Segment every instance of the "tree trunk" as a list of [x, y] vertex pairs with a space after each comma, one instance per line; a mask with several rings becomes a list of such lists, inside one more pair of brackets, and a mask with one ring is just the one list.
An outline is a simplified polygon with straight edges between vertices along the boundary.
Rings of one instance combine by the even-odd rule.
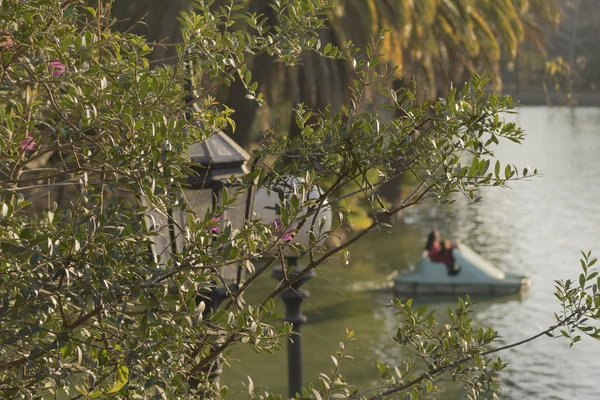
[[[249, 149], [251, 145], [257, 138], [253, 131], [254, 123], [259, 107], [257, 102], [253, 99], [246, 98], [247, 91], [239, 76], [236, 76], [234, 81], [229, 89], [228, 95], [224, 103], [235, 111], [232, 117], [236, 125], [236, 132], [227, 132], [242, 148]], [[266, 54], [260, 54], [252, 63], [250, 67], [252, 74], [252, 80], [258, 84], [257, 92], [265, 92], [267, 85], [267, 80], [274, 70], [273, 65], [273, 57]], [[270, 27], [275, 26], [277, 23], [275, 12], [270, 6], [270, 2], [252, 2], [248, 11], [264, 15], [267, 19], [266, 25]]]
[[[238, 75], [229, 89], [228, 96], [224, 103], [235, 111], [232, 117], [236, 124], [236, 132], [227, 132], [240, 146], [246, 149], [250, 148], [251, 144], [256, 140], [256, 136], [252, 130], [259, 106], [256, 100], [246, 98], [247, 91]], [[272, 70], [273, 61], [272, 57], [266, 54], [262, 54], [254, 60], [252, 71], [252, 80], [258, 83], [258, 87], [257, 91], [264, 91], [266, 85], [266, 81]]]

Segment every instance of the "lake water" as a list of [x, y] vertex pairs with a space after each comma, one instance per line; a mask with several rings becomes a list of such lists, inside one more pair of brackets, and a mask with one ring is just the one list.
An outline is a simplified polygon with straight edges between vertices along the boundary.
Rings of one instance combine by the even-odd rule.
[[[511, 189], [492, 188], [484, 190], [482, 202], [471, 207], [461, 200], [453, 207], [454, 215], [435, 205], [418, 206], [406, 212], [391, 234], [375, 233], [352, 248], [350, 264], [346, 266], [336, 260], [323, 267], [322, 272], [343, 297], [319, 276], [305, 285], [312, 293], [304, 307], [308, 320], [303, 330], [305, 380], [315, 380], [319, 372], [327, 372], [334, 367], [328, 354], [333, 354], [344, 337], [346, 328], [354, 329], [359, 340], [352, 345], [350, 353], [354, 358], [343, 370], [357, 387], [363, 389], [376, 382], [377, 374], [375, 363], [377, 359], [399, 364], [406, 356], [405, 351], [391, 339], [396, 330], [396, 322], [390, 308], [385, 307], [393, 297], [390, 291], [368, 289], [373, 285], [381, 284], [392, 271], [406, 268], [418, 260], [426, 234], [434, 228], [440, 230], [443, 236], [458, 238], [505, 271], [527, 274], [532, 278], [532, 286], [526, 298], [508, 298], [482, 301], [476, 308], [475, 324], [494, 327], [508, 344], [528, 337], [553, 323], [552, 314], [560, 308], [553, 294], [553, 280], [578, 277], [580, 249], [600, 256], [600, 226], [597, 222], [600, 209], [600, 148], [600, 108], [565, 109], [542, 107], [523, 107], [514, 119], [526, 130], [527, 137], [523, 145], [503, 144], [496, 153], [500, 161], [539, 169], [544, 177], [514, 183]], [[544, 338], [500, 354], [510, 365], [503, 375], [503, 399], [598, 399], [600, 395], [597, 378], [600, 367], [600, 342], [585, 338], [570, 349], [567, 340]], [[231, 394], [241, 391], [235, 398], [247, 397], [240, 382], [251, 374], [255, 385], [283, 394], [287, 393], [286, 352], [258, 356], [241, 347], [233, 352], [234, 360], [231, 368], [225, 368], [223, 383], [230, 385]], [[259, 299], [273, 288], [275, 281], [264, 277], [250, 295], [250, 300]], [[464, 393], [450, 387], [447, 393], [439, 395], [439, 399], [464, 399]], [[437, 303], [432, 306], [443, 311], [453, 303]]]

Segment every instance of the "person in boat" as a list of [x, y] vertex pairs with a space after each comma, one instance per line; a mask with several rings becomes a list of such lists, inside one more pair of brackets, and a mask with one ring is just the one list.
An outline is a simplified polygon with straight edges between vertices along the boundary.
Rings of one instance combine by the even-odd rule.
[[449, 240], [447, 239], [443, 241], [440, 239], [440, 235], [438, 231], [433, 231], [429, 234], [425, 249], [428, 253], [428, 257], [433, 261], [443, 263], [447, 266], [449, 275], [456, 275], [460, 271], [460, 267], [453, 258], [452, 251], [454, 248], [458, 248], [458, 244], [454, 244]]
[[435, 257], [441, 250], [441, 246], [440, 235], [438, 231], [433, 231], [429, 234], [425, 248], [430, 258]]
[[451, 240], [446, 240], [441, 243], [441, 249], [438, 255], [434, 258], [432, 258], [433, 261], [442, 262], [446, 265], [449, 275], [457, 275], [460, 271], [460, 266], [455, 260], [451, 251], [455, 248], [459, 248], [457, 244], [452, 244]]

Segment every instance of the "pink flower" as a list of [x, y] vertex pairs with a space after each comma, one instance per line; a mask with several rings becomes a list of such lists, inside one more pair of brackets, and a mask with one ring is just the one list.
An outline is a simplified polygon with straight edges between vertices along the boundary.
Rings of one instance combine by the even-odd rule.
[[205, 227], [205, 231], [211, 233], [215, 234], [219, 234], [220, 232], [220, 228], [218, 224], [220, 221], [220, 217], [214, 217], [210, 220], [214, 223], [214, 225]]
[[51, 71], [52, 75], [55, 77], [59, 76], [65, 72], [65, 65], [59, 60], [55, 60], [53, 61], [48, 63], [48, 67]]
[[14, 42], [12, 36], [9, 34], [3, 34], [5, 35], [0, 35], [0, 48], [9, 49], [10, 49], [14, 46]]
[[36, 144], [33, 138], [27, 132], [24, 140], [20, 142], [20, 146], [22, 150], [33, 150]]
[[286, 243], [292, 241], [296, 233], [292, 227], [291, 226], [287, 228], [284, 232], [281, 220], [279, 217], [272, 221], [272, 226], [276, 231], [276, 236]]

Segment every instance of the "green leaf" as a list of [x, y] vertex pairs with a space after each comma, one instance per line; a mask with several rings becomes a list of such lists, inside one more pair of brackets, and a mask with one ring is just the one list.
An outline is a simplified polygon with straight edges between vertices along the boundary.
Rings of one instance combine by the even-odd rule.
[[489, 165], [489, 160], [482, 160], [484, 159], [480, 160], [478, 167], [478, 170], [479, 176], [483, 176], [487, 170], [487, 169]]
[[236, 260], [240, 252], [239, 249], [240, 248], [236, 246], [232, 246], [230, 250], [229, 256], [229, 260]]
[[118, 365], [117, 370], [117, 379], [113, 387], [108, 391], [104, 393], [107, 395], [114, 394], [120, 391], [127, 383], [129, 379], [129, 370], [127, 366], [122, 365]]
[[368, 68], [373, 68], [379, 64], [380, 60], [379, 58], [376, 58], [370, 61], [368, 66], [370, 67]]
[[87, 11], [94, 17], [96, 16], [96, 9], [95, 9], [92, 7], [82, 7]]
[[36, 266], [39, 262], [41, 258], [41, 253], [39, 248], [36, 248], [33, 252], [33, 253], [30, 260], [30, 265], [32, 266]]
[[469, 170], [468, 175], [469, 178], [472, 178], [476, 176], [478, 172], [479, 166], [479, 159], [476, 157], [475, 157], [472, 162], [472, 164]]

